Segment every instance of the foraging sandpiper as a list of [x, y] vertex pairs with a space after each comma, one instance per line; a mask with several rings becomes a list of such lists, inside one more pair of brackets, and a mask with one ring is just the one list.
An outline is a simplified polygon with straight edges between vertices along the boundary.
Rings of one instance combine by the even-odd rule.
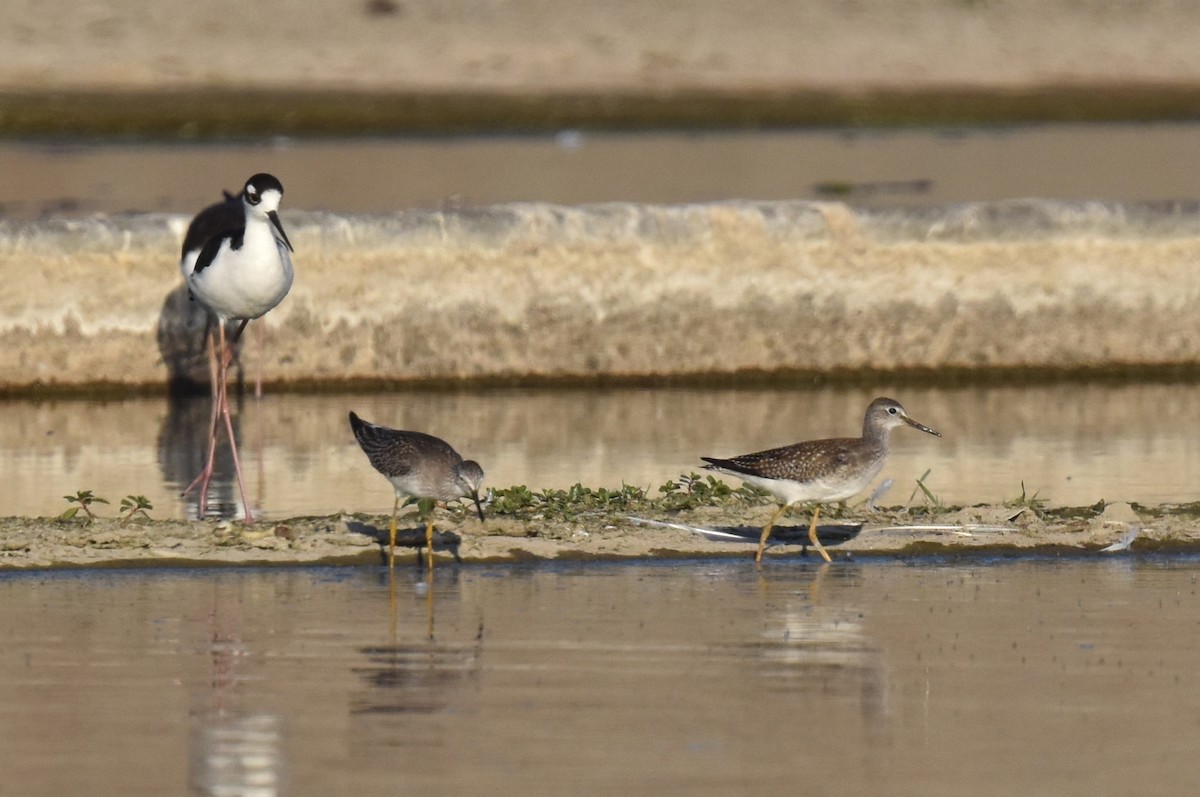
[[[481, 522], [485, 520], [479, 493], [484, 476], [481, 466], [473, 460], [465, 460], [447, 443], [439, 438], [420, 432], [397, 430], [363, 421], [351, 410], [349, 421], [358, 442], [373, 467], [391, 482], [395, 490], [395, 499], [389, 529], [389, 567], [394, 568], [394, 556], [397, 527], [397, 513], [402, 496], [443, 502], [469, 497], [473, 499]], [[426, 526], [426, 546], [428, 567], [433, 567], [433, 520], [430, 514]]]

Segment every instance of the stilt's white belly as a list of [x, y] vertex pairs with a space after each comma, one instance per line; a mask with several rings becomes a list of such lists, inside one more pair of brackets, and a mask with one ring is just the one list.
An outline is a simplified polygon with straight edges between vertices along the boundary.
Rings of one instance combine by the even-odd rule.
[[289, 291], [294, 277], [294, 271], [288, 250], [262, 225], [248, 225], [242, 247], [234, 251], [226, 241], [210, 265], [190, 277], [189, 286], [197, 298], [220, 316], [227, 319], [249, 319], [258, 318], [279, 304]]

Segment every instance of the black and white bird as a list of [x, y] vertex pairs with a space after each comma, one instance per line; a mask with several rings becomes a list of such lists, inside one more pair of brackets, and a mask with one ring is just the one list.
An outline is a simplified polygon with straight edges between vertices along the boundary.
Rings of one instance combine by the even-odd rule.
[[[183, 243], [179, 266], [183, 281], [187, 283], [195, 268], [196, 263], [205, 244], [214, 237], [233, 229], [243, 226], [245, 216], [241, 194], [233, 194], [223, 190], [223, 200], [207, 207], [195, 216], [189, 225]], [[264, 353], [264, 331], [262, 325], [255, 325], [255, 337], [257, 348], [256, 367], [254, 377], [254, 394], [256, 398], [262, 398], [262, 365]], [[217, 373], [215, 352], [208, 345], [210, 382], [215, 396]], [[210, 312], [204, 335], [209, 338], [208, 330], [213, 322], [213, 317]], [[234, 348], [232, 356], [236, 359], [239, 352]]]
[[[199, 512], [203, 518], [215, 461], [218, 428], [223, 417], [248, 524], [253, 522], [253, 516], [245, 491], [228, 402], [228, 370], [236, 343], [249, 320], [261, 317], [278, 305], [289, 292], [295, 275], [291, 255], [293, 249], [277, 214], [284, 190], [278, 178], [261, 172], [248, 179], [240, 195], [205, 209], [191, 222], [180, 263], [191, 295], [211, 312], [217, 321], [213, 329], [216, 367], [207, 461], [203, 469], [183, 494], [200, 487]], [[226, 323], [238, 322], [230, 335], [226, 335]]]

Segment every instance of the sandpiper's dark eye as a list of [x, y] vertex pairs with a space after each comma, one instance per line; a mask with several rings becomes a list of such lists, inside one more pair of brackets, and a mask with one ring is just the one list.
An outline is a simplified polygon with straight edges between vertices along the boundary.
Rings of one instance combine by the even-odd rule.
[[246, 197], [248, 202], [252, 205], [257, 205], [262, 199], [255, 188], [249, 185], [246, 189]]
[[894, 415], [897, 414], [897, 408], [895, 407], [889, 407], [888, 410], [889, 413]]

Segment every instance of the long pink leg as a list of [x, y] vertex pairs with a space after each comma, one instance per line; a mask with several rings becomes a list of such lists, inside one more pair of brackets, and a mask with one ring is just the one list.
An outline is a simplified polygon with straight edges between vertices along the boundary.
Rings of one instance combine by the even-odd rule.
[[256, 355], [254, 385], [254, 393], [255, 399], [261, 399], [263, 394], [262, 387], [262, 383], [265, 343], [265, 325], [260, 323], [256, 328], [255, 333], [257, 350]]
[[209, 443], [209, 452], [205, 467], [199, 500], [201, 509], [199, 516], [202, 519], [206, 513], [208, 491], [215, 468], [215, 455], [219, 430], [219, 420], [227, 402], [227, 389], [228, 367], [232, 360], [233, 350], [227, 345], [224, 332], [225, 324], [218, 318], [217, 338], [214, 342], [214, 348], [217, 352], [217, 372], [214, 382], [216, 386], [216, 397], [214, 401], [214, 413]]
[[[220, 386], [218, 380], [220, 367], [217, 359], [222, 355], [218, 352], [217, 331], [208, 336], [208, 358], [210, 379], [211, 407], [208, 442], [208, 452], [205, 466], [198, 475], [181, 493], [181, 497], [185, 496], [197, 487], [202, 486], [198, 504], [198, 518], [205, 518], [207, 503], [207, 491], [215, 468], [215, 452], [219, 418]], [[210, 325], [213, 318], [210, 314]]]
[[218, 320], [218, 341], [214, 346], [217, 351], [216, 360], [217, 372], [214, 380], [215, 390], [210, 428], [208, 454], [204, 468], [194, 481], [183, 493], [184, 496], [199, 484], [200, 488], [198, 515], [202, 520], [206, 513], [208, 491], [214, 470], [219, 418], [223, 418], [230, 445], [237, 480], [245, 511], [245, 524], [254, 524], [253, 514], [245, 490], [236, 440], [233, 429], [227, 394], [228, 370], [233, 358], [233, 348], [247, 322], [243, 321], [230, 340], [226, 341], [224, 324]]
[[[227, 369], [233, 357], [221, 359], [223, 370], [220, 381], [221, 389], [221, 398], [220, 405], [230, 446], [237, 481], [245, 512], [244, 523], [250, 525], [254, 523], [254, 517], [246, 494], [236, 439], [233, 428], [227, 393]], [[233, 338], [228, 344], [231, 350], [249, 321], [243, 321], [234, 334]], [[222, 339], [224, 338], [222, 326]]]

